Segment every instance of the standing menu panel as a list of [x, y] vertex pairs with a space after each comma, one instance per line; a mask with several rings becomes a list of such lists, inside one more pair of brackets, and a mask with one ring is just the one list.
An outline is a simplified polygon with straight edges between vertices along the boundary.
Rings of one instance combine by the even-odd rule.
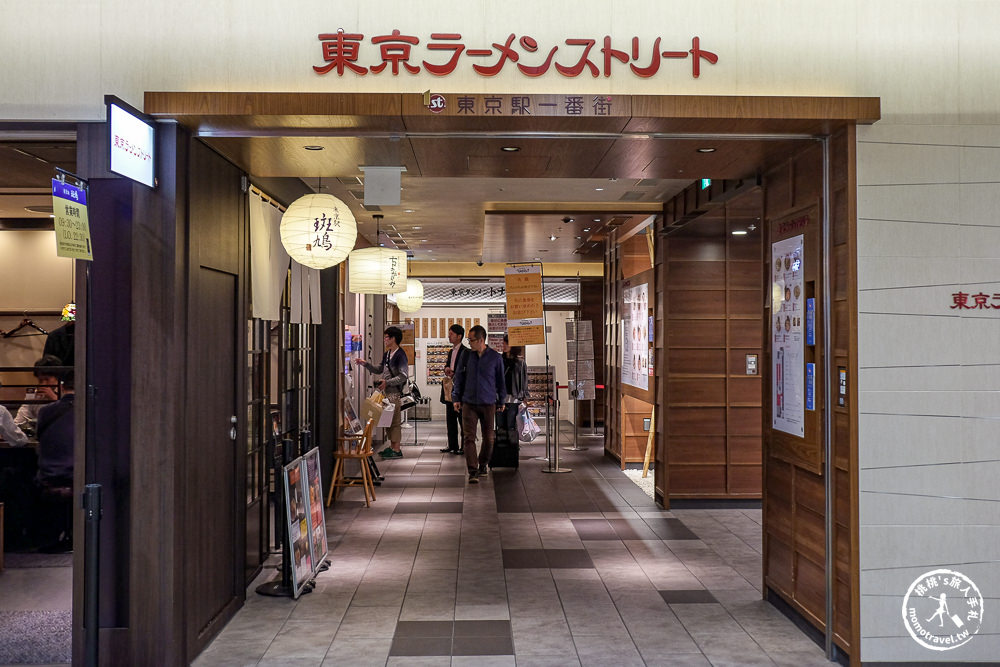
[[800, 437], [805, 436], [805, 400], [803, 323], [805, 319], [803, 273], [803, 234], [798, 236], [772, 243], [771, 323], [772, 363], [772, 428]]

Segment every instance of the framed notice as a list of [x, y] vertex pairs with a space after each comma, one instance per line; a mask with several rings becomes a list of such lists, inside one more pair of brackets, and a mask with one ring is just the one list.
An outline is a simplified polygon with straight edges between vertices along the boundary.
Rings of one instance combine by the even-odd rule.
[[298, 458], [284, 467], [284, 485], [287, 529], [292, 566], [293, 597], [298, 598], [302, 589], [313, 576], [313, 562], [309, 526], [306, 481], [302, 473], [302, 459]]
[[771, 320], [770, 327], [772, 358], [772, 428], [800, 437], [805, 436], [805, 414], [804, 339], [805, 302], [803, 279], [803, 234], [772, 243], [771, 272]]
[[645, 283], [623, 289], [622, 343], [621, 378], [622, 383], [647, 391], [649, 387], [648, 302], [648, 284]]
[[510, 266], [505, 267], [505, 286], [507, 305], [507, 331], [510, 345], [545, 344], [545, 331], [542, 292], [542, 268], [540, 264]]

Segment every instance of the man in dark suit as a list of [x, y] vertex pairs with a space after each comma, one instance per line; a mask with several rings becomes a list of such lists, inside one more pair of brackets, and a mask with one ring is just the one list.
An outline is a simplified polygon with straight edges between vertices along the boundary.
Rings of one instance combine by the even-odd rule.
[[[463, 344], [465, 329], [458, 323], [451, 325], [448, 331], [448, 338], [453, 347], [444, 370], [446, 381], [442, 383], [440, 401], [446, 405], [446, 418], [448, 437], [448, 446], [439, 451], [454, 454], [463, 454], [465, 450], [461, 447], [460, 428], [460, 414], [455, 409], [451, 397], [451, 386], [455, 371], [469, 351]], [[448, 384], [448, 392], [444, 391]]]

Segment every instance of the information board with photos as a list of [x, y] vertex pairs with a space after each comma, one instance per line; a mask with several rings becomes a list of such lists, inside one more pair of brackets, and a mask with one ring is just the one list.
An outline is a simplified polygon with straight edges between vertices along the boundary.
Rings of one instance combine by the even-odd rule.
[[771, 321], [772, 367], [772, 428], [800, 437], [805, 436], [805, 395], [803, 322], [805, 318], [805, 297], [803, 283], [803, 234], [772, 243]]

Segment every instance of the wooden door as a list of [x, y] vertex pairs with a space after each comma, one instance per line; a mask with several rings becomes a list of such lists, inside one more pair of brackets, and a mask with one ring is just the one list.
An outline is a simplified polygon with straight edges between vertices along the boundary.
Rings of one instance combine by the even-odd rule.
[[191, 146], [188, 225], [189, 245], [186, 410], [184, 456], [182, 547], [184, 551], [184, 584], [187, 657], [192, 660], [240, 607], [244, 593], [246, 525], [246, 417], [245, 365], [246, 333], [243, 280], [245, 209], [239, 170], [196, 141]]

